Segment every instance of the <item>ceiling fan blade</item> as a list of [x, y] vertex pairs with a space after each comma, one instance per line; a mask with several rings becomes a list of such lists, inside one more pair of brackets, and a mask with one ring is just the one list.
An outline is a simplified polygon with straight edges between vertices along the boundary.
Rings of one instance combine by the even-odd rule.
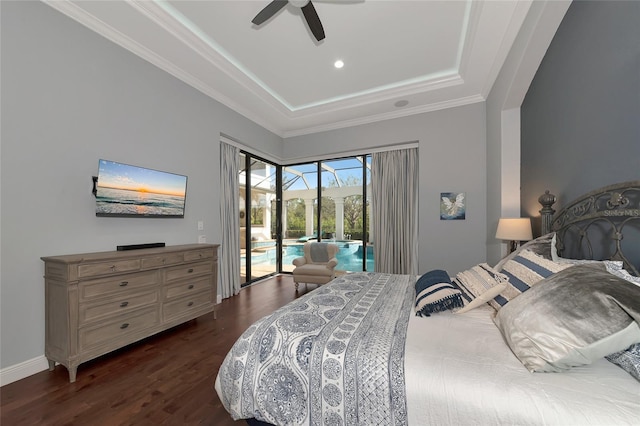
[[288, 0], [275, 0], [270, 3], [263, 9], [253, 18], [252, 23], [256, 25], [259, 25], [263, 23], [274, 15], [285, 6], [288, 2]]
[[308, 25], [311, 31], [317, 40], [320, 41], [324, 39], [325, 35], [323, 27], [316, 11], [311, 1], [310, 1], [301, 9], [304, 15]]

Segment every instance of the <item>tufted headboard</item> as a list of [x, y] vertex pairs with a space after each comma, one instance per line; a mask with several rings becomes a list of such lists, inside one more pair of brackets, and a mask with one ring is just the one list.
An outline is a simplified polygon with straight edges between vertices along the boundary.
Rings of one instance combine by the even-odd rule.
[[555, 215], [551, 206], [555, 203], [555, 197], [547, 191], [538, 200], [544, 206], [540, 211], [542, 218], [542, 234], [556, 232], [556, 249], [560, 256], [574, 259], [621, 260], [627, 270], [636, 276], [640, 276], [640, 180], [615, 184], [589, 192], [568, 204]]

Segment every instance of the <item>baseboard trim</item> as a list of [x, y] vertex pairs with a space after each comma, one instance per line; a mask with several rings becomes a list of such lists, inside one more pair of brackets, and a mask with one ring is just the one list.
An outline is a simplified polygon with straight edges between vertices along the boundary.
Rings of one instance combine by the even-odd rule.
[[0, 370], [0, 387], [22, 379], [45, 370], [48, 370], [49, 366], [48, 361], [44, 355], [1, 369]]

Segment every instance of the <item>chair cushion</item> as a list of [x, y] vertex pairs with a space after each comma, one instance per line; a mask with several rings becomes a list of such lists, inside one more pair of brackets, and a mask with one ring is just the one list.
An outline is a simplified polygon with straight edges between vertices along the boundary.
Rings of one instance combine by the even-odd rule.
[[330, 277], [334, 275], [334, 270], [329, 268], [325, 265], [321, 264], [304, 264], [306, 265], [299, 266], [294, 269], [294, 276], [300, 276], [304, 275], [325, 276]]

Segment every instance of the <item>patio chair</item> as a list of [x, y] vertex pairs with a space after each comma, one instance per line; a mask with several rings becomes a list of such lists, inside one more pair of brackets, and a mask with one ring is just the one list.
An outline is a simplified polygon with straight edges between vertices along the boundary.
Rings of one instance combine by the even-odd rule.
[[295, 258], [292, 263], [295, 267], [293, 271], [296, 292], [300, 283], [311, 283], [321, 285], [326, 283], [335, 278], [335, 268], [338, 263], [336, 256], [340, 248], [335, 244], [320, 242], [308, 242], [304, 244], [304, 257]]

